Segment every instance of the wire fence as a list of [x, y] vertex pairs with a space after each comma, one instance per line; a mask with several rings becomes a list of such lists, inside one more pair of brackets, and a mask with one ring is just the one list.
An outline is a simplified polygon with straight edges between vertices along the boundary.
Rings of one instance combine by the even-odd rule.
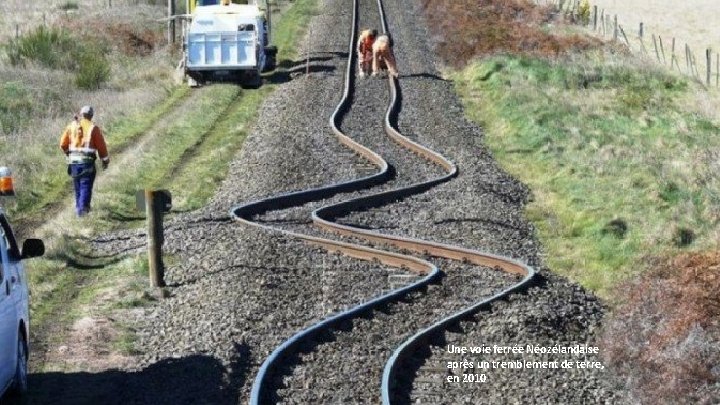
[[619, 43], [624, 43], [633, 52], [650, 58], [660, 64], [680, 73], [688, 75], [707, 87], [720, 87], [720, 53], [714, 51], [708, 47], [698, 55], [687, 42], [683, 44], [674, 36], [668, 39], [656, 34], [646, 32], [644, 22], [640, 22], [637, 27], [631, 27], [620, 25], [617, 14], [608, 13], [603, 9], [586, 1], [576, 0], [535, 0], [536, 4], [553, 7], [567, 19], [590, 30], [595, 34]]

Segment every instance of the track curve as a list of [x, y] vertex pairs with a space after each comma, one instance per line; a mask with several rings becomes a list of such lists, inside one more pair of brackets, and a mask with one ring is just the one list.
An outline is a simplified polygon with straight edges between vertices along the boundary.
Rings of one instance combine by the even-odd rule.
[[[358, 0], [353, 1], [353, 22], [350, 34], [348, 63], [346, 68], [343, 95], [330, 119], [330, 127], [341, 143], [378, 168], [376, 173], [350, 181], [275, 196], [237, 206], [231, 209], [231, 215], [239, 222], [296, 237], [330, 251], [337, 251], [349, 256], [365, 260], [378, 260], [385, 265], [406, 269], [422, 276], [420, 280], [326, 319], [296, 334], [279, 346], [263, 363], [253, 385], [250, 404], [261, 404], [268, 397], [270, 388], [268, 380], [278, 368], [282, 359], [298, 349], [301, 342], [369, 310], [426, 288], [441, 277], [441, 272], [434, 264], [416, 257], [289, 230], [261, 223], [253, 218], [265, 213], [329, 198], [338, 194], [361, 190], [388, 182], [392, 176], [391, 168], [383, 157], [344, 134], [339, 127], [342, 116], [347, 113], [354, 86], [355, 45], [358, 20]], [[425, 339], [427, 335], [480, 310], [489, 303], [528, 286], [536, 273], [531, 267], [513, 259], [446, 244], [384, 234], [337, 223], [336, 219], [355, 211], [378, 207], [425, 191], [458, 175], [458, 169], [453, 163], [439, 154], [403, 136], [394, 126], [399, 107], [399, 81], [389, 76], [388, 81], [390, 101], [383, 119], [384, 132], [399, 145], [442, 168], [446, 172], [442, 176], [378, 193], [373, 193], [316, 209], [311, 214], [312, 222], [320, 229], [381, 245], [389, 245], [396, 248], [445, 259], [449, 259], [502, 270], [523, 277], [520, 281], [488, 299], [482, 300], [420, 331], [398, 348], [387, 363], [383, 375], [381, 395], [385, 404], [392, 403], [392, 382], [397, 371], [397, 364]], [[388, 32], [381, 0], [377, 0], [383, 33]]]

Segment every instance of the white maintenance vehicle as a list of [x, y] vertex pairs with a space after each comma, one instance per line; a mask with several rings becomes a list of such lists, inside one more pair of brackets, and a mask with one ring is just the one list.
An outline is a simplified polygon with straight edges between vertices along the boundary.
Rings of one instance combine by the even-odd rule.
[[188, 85], [195, 86], [207, 81], [222, 80], [231, 80], [255, 87], [262, 83], [260, 73], [275, 69], [277, 48], [270, 45], [271, 35], [271, 24], [268, 0], [187, 0], [187, 8], [190, 12], [189, 28], [185, 29], [183, 35], [183, 59], [181, 63], [188, 78]]

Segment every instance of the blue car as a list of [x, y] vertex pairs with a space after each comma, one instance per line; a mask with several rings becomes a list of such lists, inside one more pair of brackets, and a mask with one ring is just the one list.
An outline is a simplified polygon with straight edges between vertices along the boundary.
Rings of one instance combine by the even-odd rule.
[[29, 299], [27, 279], [22, 263], [23, 259], [42, 256], [45, 250], [43, 242], [38, 239], [27, 239], [23, 244], [22, 249], [19, 248], [10, 225], [4, 212], [0, 207], [0, 398], [10, 391], [20, 394], [24, 393], [27, 389], [29, 341]]

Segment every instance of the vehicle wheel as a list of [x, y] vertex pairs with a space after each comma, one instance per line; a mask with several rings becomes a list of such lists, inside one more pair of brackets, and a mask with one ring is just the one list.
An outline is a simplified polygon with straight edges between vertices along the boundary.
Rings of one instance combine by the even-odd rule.
[[14, 393], [18, 395], [24, 394], [28, 388], [28, 359], [25, 339], [21, 333], [19, 333], [17, 353], [17, 363], [13, 387]]
[[269, 72], [275, 70], [277, 66], [276, 65], [276, 61], [275, 56], [267, 56], [266, 58], [266, 62], [265, 67], [262, 72]]
[[276, 69], [276, 63], [277, 47], [273, 46], [269, 46], [265, 48], [266, 63], [264, 67], [263, 72], [268, 72]]
[[267, 56], [275, 58], [278, 52], [277, 46], [271, 45], [266, 47], [265, 48], [264, 50], [266, 55]]

